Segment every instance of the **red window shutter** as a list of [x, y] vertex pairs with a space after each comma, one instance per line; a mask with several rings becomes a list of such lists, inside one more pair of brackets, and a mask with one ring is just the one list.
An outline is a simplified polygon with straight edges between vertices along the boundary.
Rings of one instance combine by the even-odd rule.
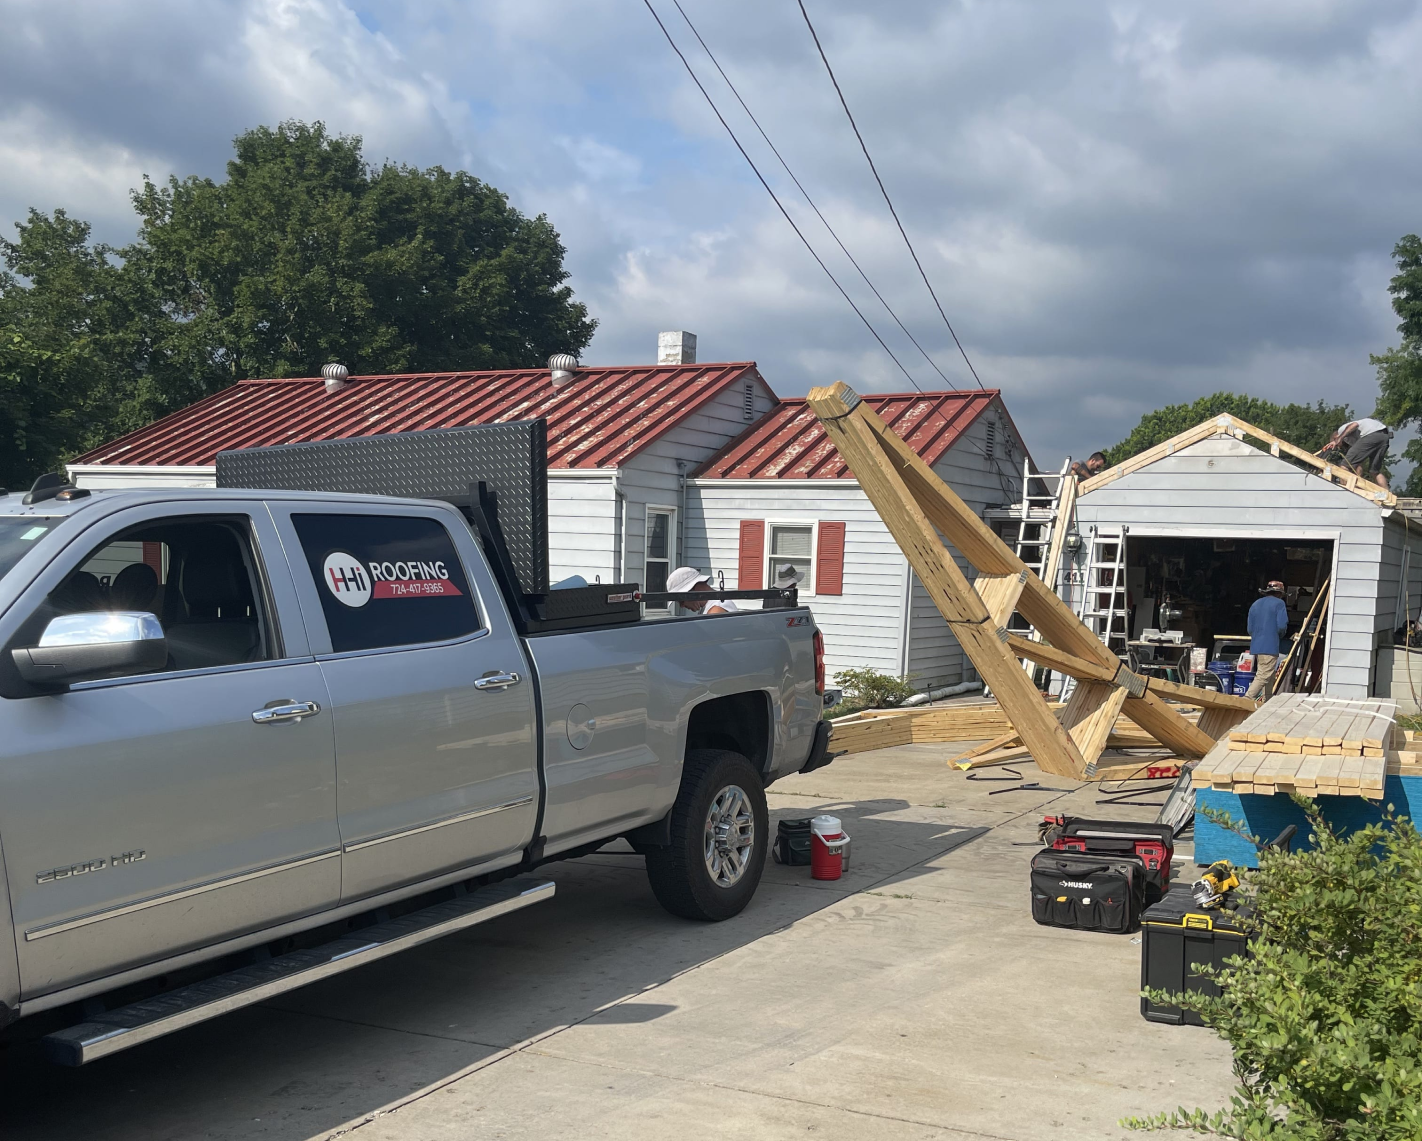
[[143, 562], [155, 571], [160, 582], [162, 581], [163, 567], [162, 543], [153, 541], [143, 541], [142, 546], [142, 554]]
[[740, 526], [737, 589], [762, 589], [765, 539], [765, 524], [763, 520], [742, 520]]
[[821, 521], [818, 528], [817, 554], [814, 587], [815, 594], [832, 595], [842, 595], [846, 528], [846, 523]]

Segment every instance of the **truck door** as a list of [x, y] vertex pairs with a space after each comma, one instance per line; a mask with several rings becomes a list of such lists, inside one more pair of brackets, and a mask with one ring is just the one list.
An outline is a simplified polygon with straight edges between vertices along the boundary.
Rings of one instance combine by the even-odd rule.
[[274, 504], [292, 560], [313, 646], [329, 687], [336, 735], [339, 818], [343, 852], [343, 900], [357, 899], [386, 888], [468, 867], [510, 865], [532, 839], [538, 807], [533, 680], [484, 560], [464, 522], [437, 508], [344, 504], [339, 512]]
[[[333, 906], [339, 898], [340, 862], [336, 821], [334, 740], [325, 680], [309, 652], [289, 569], [269, 514], [261, 503], [224, 500], [219, 504], [155, 504], [110, 515], [75, 539], [0, 621], [0, 684], [7, 730], [0, 738], [0, 816], [24, 993], [28, 998]], [[151, 673], [78, 683], [63, 693], [28, 687], [14, 667], [11, 650], [36, 645], [51, 619], [106, 611], [137, 611], [157, 615], [165, 634], [168, 660]]]

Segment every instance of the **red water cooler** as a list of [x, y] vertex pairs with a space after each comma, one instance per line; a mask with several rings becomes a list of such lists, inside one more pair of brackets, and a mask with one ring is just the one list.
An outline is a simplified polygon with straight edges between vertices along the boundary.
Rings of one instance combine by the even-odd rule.
[[811, 824], [811, 877], [820, 880], [837, 880], [848, 869], [850, 852], [850, 837], [843, 832], [841, 822], [837, 817], [826, 815], [813, 817]]

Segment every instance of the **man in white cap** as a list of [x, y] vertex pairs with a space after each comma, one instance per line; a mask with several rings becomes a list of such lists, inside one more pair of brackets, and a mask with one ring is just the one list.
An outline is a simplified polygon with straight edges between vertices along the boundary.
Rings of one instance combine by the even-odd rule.
[[[666, 588], [667, 593], [712, 592], [709, 576], [703, 574], [693, 567], [678, 567], [668, 576]], [[683, 602], [679, 604], [692, 612], [714, 614], [738, 612], [738, 608], [732, 600], [717, 600], [709, 603], [697, 603]]]
[[1270, 580], [1248, 612], [1247, 625], [1251, 640], [1250, 650], [1254, 657], [1255, 675], [1245, 696], [1256, 700], [1268, 696], [1265, 692], [1271, 685], [1280, 660], [1281, 642], [1287, 634], [1289, 619], [1284, 597], [1286, 592], [1282, 581]]

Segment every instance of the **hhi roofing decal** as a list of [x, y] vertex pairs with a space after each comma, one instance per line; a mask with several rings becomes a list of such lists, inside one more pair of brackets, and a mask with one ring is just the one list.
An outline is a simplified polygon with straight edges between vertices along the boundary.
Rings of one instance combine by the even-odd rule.
[[462, 592], [452, 582], [444, 561], [403, 560], [399, 561], [374, 561], [367, 565], [347, 552], [335, 551], [327, 556], [323, 568], [323, 580], [328, 590], [343, 604], [355, 608], [364, 606], [372, 599], [386, 599], [459, 596]]

